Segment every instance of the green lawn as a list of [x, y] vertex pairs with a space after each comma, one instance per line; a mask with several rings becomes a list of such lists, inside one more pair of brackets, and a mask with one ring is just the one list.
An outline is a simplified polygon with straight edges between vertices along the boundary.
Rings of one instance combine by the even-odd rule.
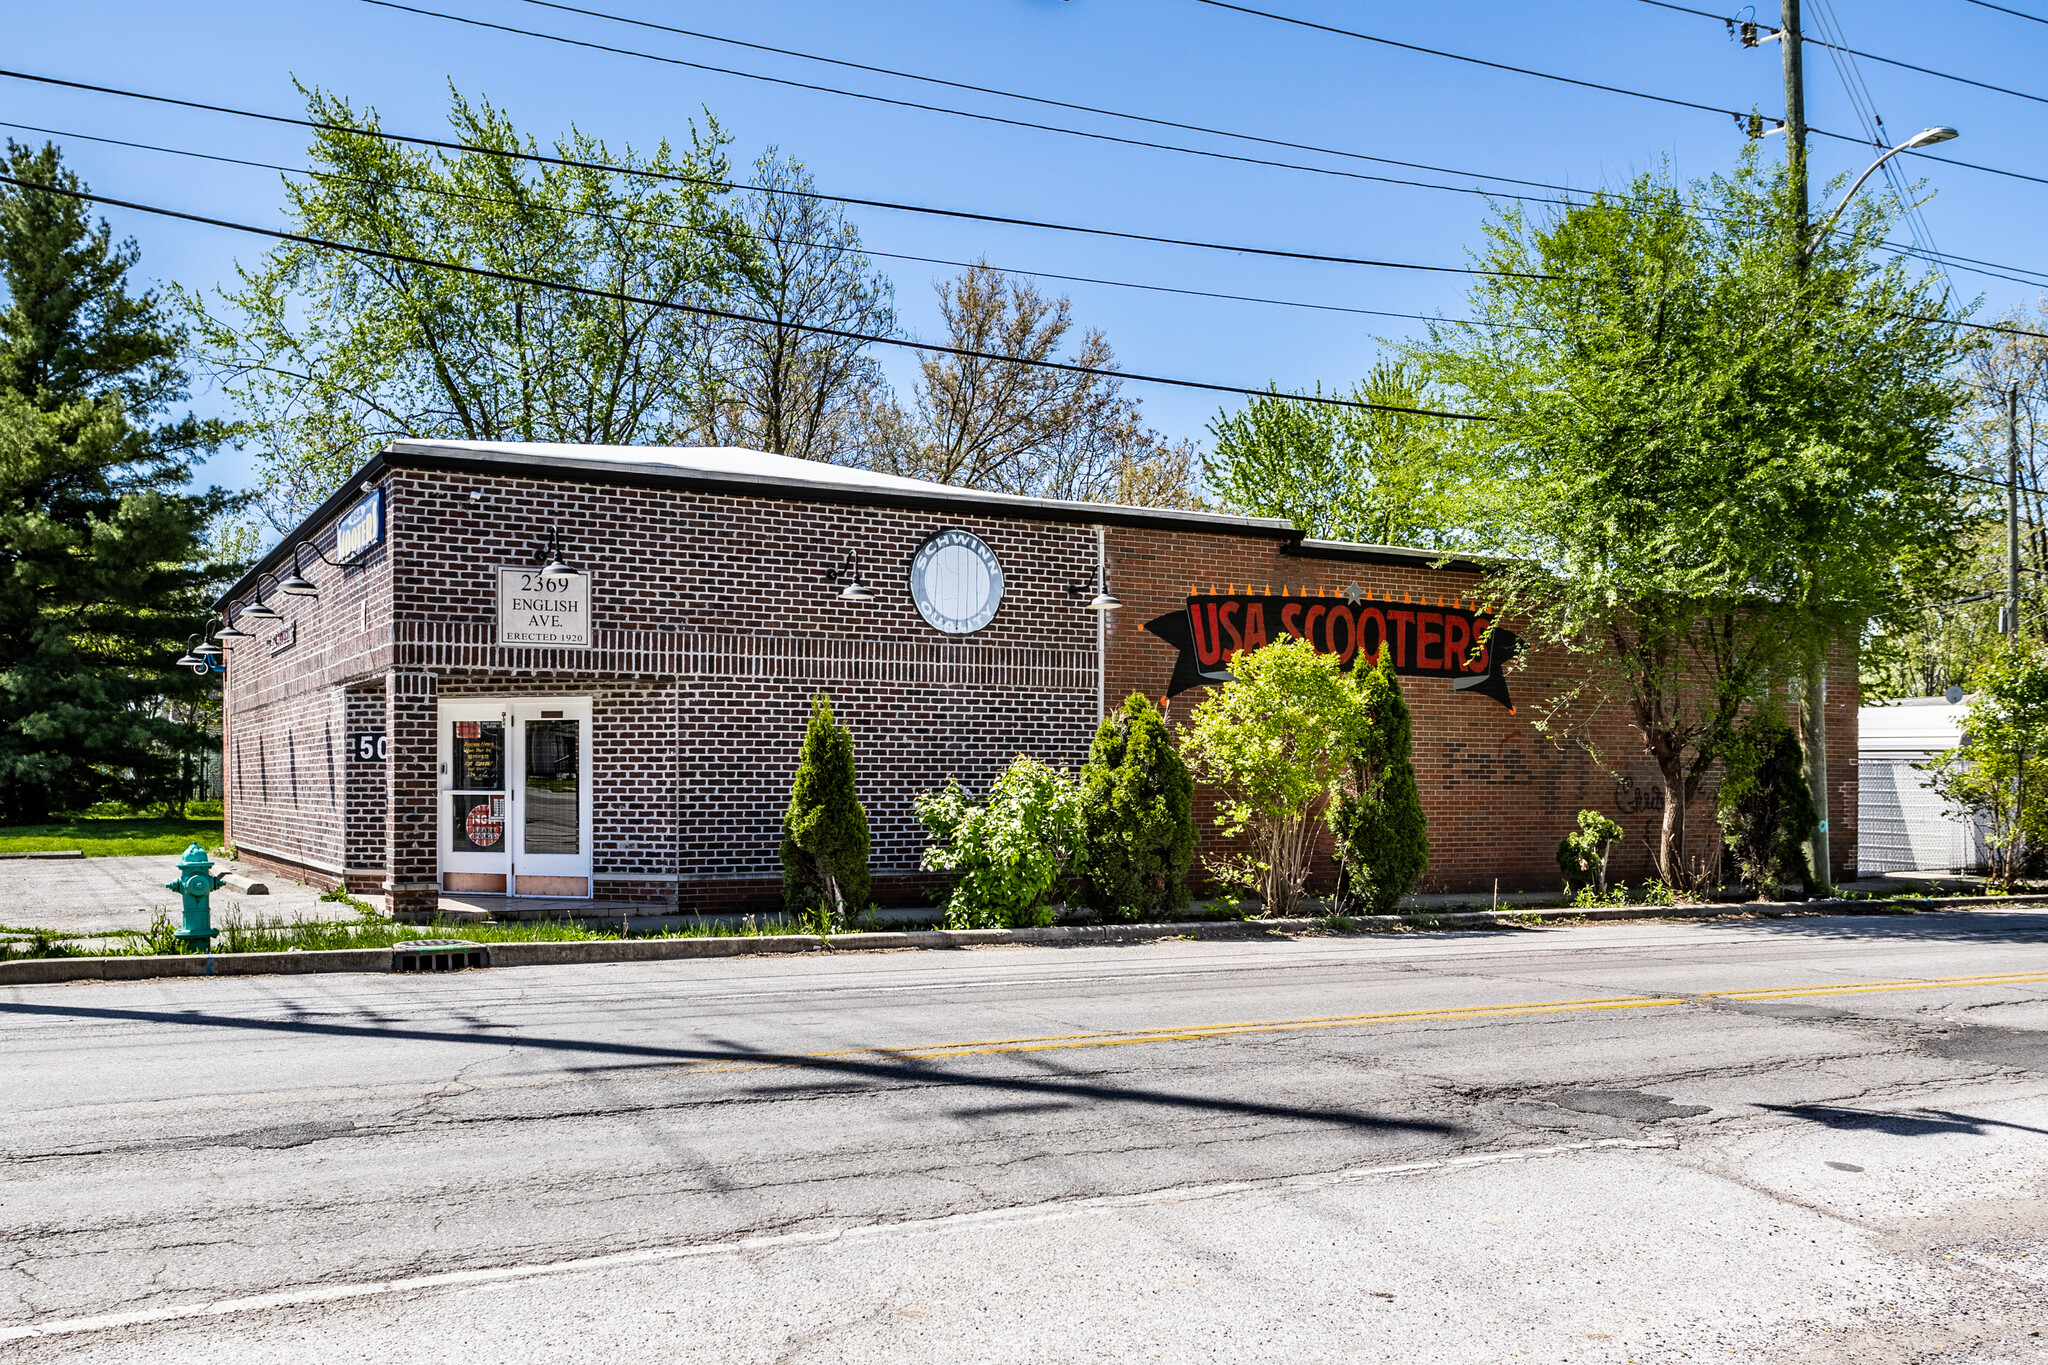
[[223, 843], [223, 822], [219, 819], [181, 819], [122, 817], [75, 818], [53, 825], [0, 827], [0, 852], [53, 851], [79, 849], [88, 857], [130, 855], [180, 854], [194, 841], [210, 852]]

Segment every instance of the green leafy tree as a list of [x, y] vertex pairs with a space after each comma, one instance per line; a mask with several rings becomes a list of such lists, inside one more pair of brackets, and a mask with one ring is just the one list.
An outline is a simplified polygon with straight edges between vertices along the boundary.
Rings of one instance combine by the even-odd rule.
[[985, 801], [975, 802], [955, 780], [939, 791], [922, 793], [914, 801], [914, 813], [933, 839], [921, 858], [921, 867], [950, 874], [954, 879], [946, 900], [945, 925], [949, 928], [1018, 927], [1047, 925], [1053, 920], [1052, 893], [1063, 885], [1073, 868], [1082, 838], [1079, 793], [1067, 774], [1022, 754], [996, 779]]
[[1079, 781], [1083, 890], [1087, 905], [1100, 915], [1129, 920], [1161, 918], [1189, 903], [1186, 876], [1193, 863], [1196, 832], [1191, 815], [1192, 780], [1157, 704], [1141, 693], [1135, 693], [1100, 723]]
[[1624, 831], [1620, 825], [1597, 811], [1582, 809], [1577, 816], [1575, 829], [1561, 840], [1555, 855], [1567, 891], [1591, 885], [1603, 897], [1607, 892], [1607, 868], [1613, 845], [1623, 837]]
[[1366, 718], [1328, 813], [1328, 823], [1337, 840], [1340, 902], [1355, 896], [1372, 914], [1390, 914], [1426, 872], [1430, 852], [1426, 822], [1412, 761], [1412, 720], [1388, 651], [1383, 650], [1376, 667], [1354, 669], [1347, 679]]
[[1287, 639], [1232, 657], [1233, 680], [1216, 687], [1195, 709], [1183, 734], [1182, 751], [1196, 779], [1218, 790], [1216, 823], [1226, 837], [1248, 837], [1251, 851], [1206, 859], [1208, 870], [1222, 883], [1244, 886], [1263, 901], [1268, 915], [1291, 914], [1309, 875], [1318, 830], [1335, 788], [1349, 774], [1353, 755], [1370, 748], [1375, 723], [1359, 692], [1343, 675], [1336, 656], [1318, 652], [1306, 639]]
[[836, 928], [867, 909], [870, 896], [870, 836], [866, 813], [857, 796], [854, 746], [849, 730], [835, 721], [828, 696], [815, 696], [783, 825], [781, 848], [786, 908], [801, 916], [827, 918]]
[[1955, 807], [1976, 814], [1986, 825], [1985, 841], [1992, 873], [2010, 891], [2048, 846], [2048, 650], [2035, 641], [2015, 640], [2003, 643], [1980, 672], [1978, 688], [1962, 724], [1962, 744], [1931, 761], [1929, 785]]
[[[1483, 538], [1484, 509], [1466, 496], [1471, 482], [1461, 462], [1469, 448], [1449, 440], [1442, 420], [1389, 411], [1362, 411], [1298, 402], [1276, 390], [1210, 422], [1214, 446], [1206, 465], [1207, 482], [1225, 505], [1247, 514], [1283, 518], [1311, 537], [1438, 548], [1470, 545]], [[1378, 365], [1348, 396], [1389, 407], [1429, 407], [1433, 401], [1413, 363], [1400, 361]]]
[[[132, 241], [116, 243], [105, 223], [92, 223], [81, 200], [59, 192], [0, 185], [0, 274], [7, 300], [0, 322], [0, 716], [0, 817], [32, 824], [110, 796], [141, 805], [179, 798], [209, 739], [204, 721], [212, 685], [171, 665], [205, 617], [205, 590], [218, 576], [202, 560], [205, 528], [236, 501], [223, 492], [183, 493], [192, 465], [226, 438], [221, 424], [165, 415], [188, 396], [180, 337], [154, 293], [131, 293], [128, 277], [140, 254]], [[52, 145], [36, 149], [8, 142], [8, 175], [56, 191], [83, 189]]]
[[1804, 847], [1818, 821], [1817, 808], [1806, 781], [1798, 737], [1774, 710], [1766, 708], [1751, 717], [1725, 749], [1725, 771], [1716, 795], [1716, 810], [1723, 837], [1745, 882], [1760, 899], [1778, 899], [1785, 884], [1810, 880], [1812, 873]]
[[1807, 254], [1795, 237], [1786, 178], [1746, 151], [1733, 175], [1681, 187], [1656, 174], [1539, 218], [1514, 205], [1490, 222], [1468, 311], [1498, 328], [1438, 326], [1409, 352], [1453, 406], [1491, 419], [1462, 425], [1454, 438], [1476, 450], [1503, 558], [1488, 587], [1504, 615], [1521, 617], [1535, 645], [1578, 656], [1579, 687], [1544, 698], [1537, 711], [1546, 729], [1589, 745], [1595, 718], [1619, 710], [1657, 767], [1665, 799], [1656, 865], [1671, 886], [1699, 885], [1709, 863], [1688, 849], [1687, 814], [1740, 716], [1771, 675], [1802, 672], [1824, 651], [1921, 596], [1955, 554], [1960, 501], [1942, 456], [1961, 390], [1952, 373], [1959, 345], [1934, 285], [1879, 248], [1889, 212], [1877, 197], [1857, 201], [1831, 237]]
[[[451, 94], [451, 139], [465, 150], [417, 150], [376, 136], [378, 116], [317, 88], [306, 92], [309, 117], [321, 126], [308, 153], [314, 175], [285, 181], [288, 216], [296, 230], [314, 238], [653, 301], [633, 303], [292, 243], [280, 246], [213, 299], [186, 294], [203, 355], [259, 440], [262, 505], [275, 525], [291, 527], [383, 442], [397, 437], [670, 445], [688, 440], [700, 426], [700, 390], [718, 335], [688, 314], [655, 304], [716, 302], [759, 269], [748, 225], [725, 203], [727, 137], [713, 120], [678, 150], [664, 143], [646, 157], [574, 131], [551, 149], [571, 165], [540, 165], [518, 157], [540, 149], [491, 104]], [[654, 174], [622, 175], [595, 162]]]

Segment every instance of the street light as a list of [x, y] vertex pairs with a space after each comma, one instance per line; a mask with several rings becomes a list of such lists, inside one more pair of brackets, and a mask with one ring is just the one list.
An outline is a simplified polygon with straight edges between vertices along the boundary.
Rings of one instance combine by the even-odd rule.
[[[1812, 838], [1813, 868], [1818, 885], [1829, 894], [1834, 890], [1830, 841], [1829, 814], [1832, 802], [1827, 773], [1826, 656], [1825, 649], [1805, 668], [1800, 713], [1801, 742], [1806, 754], [1809, 784], [1820, 816]], [[1937, 126], [1925, 129], [1882, 153], [1853, 183], [1821, 227], [1800, 246], [1800, 264], [1803, 271], [1806, 256], [1828, 236], [1856, 193], [1888, 160], [1904, 152], [1952, 140], [1960, 134], [1953, 127]]]
[[1827, 236], [1850, 202], [1866, 181], [1891, 158], [1904, 152], [1948, 141], [1960, 136], [1958, 130], [1944, 126], [1928, 127], [1880, 155], [1853, 183], [1834, 211], [1807, 244], [1809, 251]]

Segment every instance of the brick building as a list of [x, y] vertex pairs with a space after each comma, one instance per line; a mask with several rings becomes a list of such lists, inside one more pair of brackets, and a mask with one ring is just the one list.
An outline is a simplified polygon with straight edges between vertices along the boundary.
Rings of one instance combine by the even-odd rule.
[[[1507, 636], [1478, 659], [1468, 649], [1487, 623], [1473, 599], [1477, 569], [1418, 550], [1309, 541], [1280, 521], [981, 493], [745, 451], [398, 441], [379, 454], [221, 599], [237, 630], [226, 678], [227, 837], [245, 859], [419, 911], [444, 894], [565, 897], [704, 910], [773, 908], [780, 901], [779, 822], [812, 695], [824, 690], [855, 737], [881, 903], [917, 903], [924, 888], [911, 798], [953, 776], [979, 790], [1018, 752], [1078, 767], [1102, 710], [1138, 690], [1184, 717], [1232, 650], [1294, 631], [1339, 654], [1394, 648], [1415, 717], [1415, 757], [1434, 849], [1425, 889], [1460, 891], [1556, 886], [1554, 846], [1580, 806], [1610, 811], [1630, 833], [1617, 868], [1641, 876], [1657, 816], [1654, 768], [1624, 757], [1622, 780], [1539, 736], [1512, 703], [1544, 694], [1570, 661], [1513, 656]], [[1830, 678], [1833, 849], [1840, 874], [1855, 852], [1856, 678], [1844, 667]], [[1607, 739], [1617, 756], [1639, 751], [1619, 724]], [[1106, 585], [1121, 609], [1090, 606]]]

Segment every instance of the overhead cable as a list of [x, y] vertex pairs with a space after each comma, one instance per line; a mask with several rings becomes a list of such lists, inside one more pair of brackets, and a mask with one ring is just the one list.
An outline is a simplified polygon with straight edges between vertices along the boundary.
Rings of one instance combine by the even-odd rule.
[[[395, 0], [361, 0], [378, 7], [473, 27], [732, 77], [930, 113], [935, 113], [1034, 131], [1049, 132], [1097, 141], [1258, 166], [1341, 178], [1483, 196], [1490, 192], [1480, 188], [1441, 184], [1158, 142], [913, 101], [704, 63], [399, 3]], [[581, 9], [577, 12], [634, 24], [643, 22]], [[1354, 154], [1323, 148], [1306, 149], [1346, 157]], [[1241, 136], [1210, 129], [1198, 130], [1224, 136]], [[1090, 109], [1114, 117], [1139, 117]], [[927, 79], [891, 71], [908, 79]], [[1035, 97], [1016, 95], [1011, 98], [1030, 99]], [[1274, 143], [1288, 147], [1302, 144]]]
[[[2048, 104], [2048, 97], [1996, 85], [1851, 48], [1838, 41], [1817, 38], [1802, 34], [1802, 41], [1809, 46], [1816, 46], [1919, 73], [2035, 102]], [[1743, 21], [1727, 16], [1672, 3], [1667, 0], [1639, 0], [1649, 5], [1705, 18], [1732, 26]], [[1756, 23], [1755, 27], [1776, 37], [1783, 31], [1771, 25]]]
[[2048, 18], [2008, 8], [2004, 6], [1990, 3], [1986, 0], [1968, 0], [1969, 3], [1977, 4], [1981, 7], [1997, 11], [2037, 23], [2048, 24]]
[[743, 182], [644, 169], [404, 134], [281, 115], [263, 113], [10, 70], [0, 69], [0, 77], [131, 98], [317, 130], [540, 164], [625, 174], [702, 186], [722, 192], [747, 189], [782, 196], [960, 220], [1014, 226], [1270, 258], [1448, 274], [1546, 279], [1554, 277], [1535, 273], [1490, 271], [1481, 268], [1410, 263], [1203, 241], [1077, 225], [775, 187], [750, 187]]
[[[1439, 49], [1431, 48], [1250, 7], [1225, 0], [1193, 0], [1199, 4], [1352, 39], [1584, 88], [1730, 117], [1740, 124], [1747, 124], [1750, 113], [1494, 61]], [[1905, 154], [1945, 164], [2048, 186], [2048, 178], [1938, 155], [1916, 149]], [[1806, 131], [1811, 135], [1863, 145], [1863, 139], [1808, 125]]]
[[[523, 0], [532, 5], [681, 36], [906, 80], [1067, 110], [1298, 151], [1304, 151], [1463, 178], [1479, 179], [1567, 193], [1585, 193], [1571, 186], [1446, 167], [1273, 138], [989, 87], [692, 30], [549, 0]], [[1396, 179], [1391, 183], [1471, 193], [1465, 187], [1436, 185]]]
[[1313, 404], [1464, 421], [1492, 421], [1486, 416], [1316, 395], [1278, 393], [1274, 390], [1149, 375], [1058, 361], [1026, 358], [909, 339], [762, 317], [730, 310], [631, 295], [623, 292], [420, 257], [381, 248], [352, 244], [149, 205], [0, 174], [0, 184], [254, 235], [316, 248], [631, 305], [668, 310], [728, 321], [772, 326], [813, 335], [1108, 379], [1254, 397], [1280, 397]]
[[[843, 252], [853, 251], [878, 258], [967, 269], [979, 264], [1010, 275], [1176, 295], [1343, 314], [1406, 319], [1451, 325], [1513, 330], [1547, 330], [1534, 324], [1485, 321], [1296, 300], [1260, 297], [1112, 279], [1062, 274], [1040, 270], [889, 252], [863, 244], [857, 246], [768, 237], [779, 244]], [[248, 159], [0, 120], [0, 127], [71, 140], [97, 143], [362, 186], [375, 183], [362, 178]], [[513, 201], [409, 182], [401, 188], [474, 202], [504, 205]], [[649, 223], [665, 221], [629, 216], [624, 218], [582, 210], [569, 210], [573, 215], [609, 222]]]

